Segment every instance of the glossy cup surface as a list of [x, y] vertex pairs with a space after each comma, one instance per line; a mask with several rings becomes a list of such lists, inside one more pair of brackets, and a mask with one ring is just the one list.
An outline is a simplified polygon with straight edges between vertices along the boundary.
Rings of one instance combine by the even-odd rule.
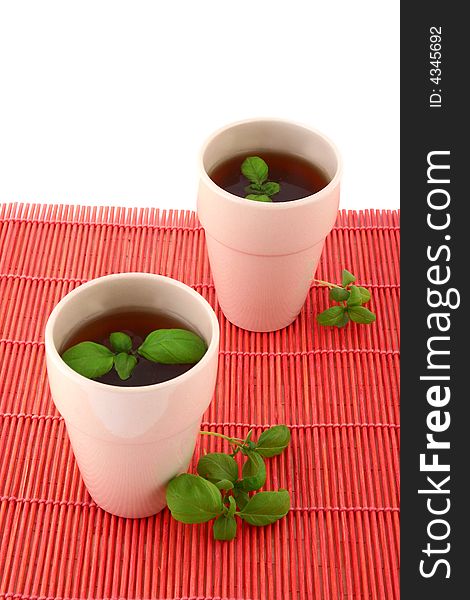
[[[53, 400], [64, 420], [77, 462], [87, 488], [98, 505], [112, 514], [127, 517], [145, 517], [160, 511], [165, 505], [165, 486], [172, 477], [186, 470], [193, 454], [202, 416], [212, 398], [217, 374], [219, 327], [215, 313], [203, 297], [183, 283], [163, 276], [145, 273], [122, 273], [94, 279], [70, 292], [55, 307], [47, 322], [45, 336], [47, 370]], [[129, 308], [159, 311], [171, 314], [185, 322], [207, 342], [208, 349], [201, 361], [185, 373], [171, 380], [150, 386], [120, 387], [104, 384], [85, 378], [68, 367], [59, 355], [69, 336], [85, 322], [105, 313]]]
[[[198, 216], [205, 230], [209, 257], [219, 302], [225, 315], [232, 323], [251, 331], [272, 331], [289, 325], [300, 312], [319, 261], [326, 236], [331, 231], [337, 216], [340, 192], [341, 160], [337, 149], [329, 139], [318, 131], [302, 125], [282, 120], [270, 119], [253, 119], [228, 125], [213, 134], [202, 148], [199, 164]], [[211, 180], [210, 174], [216, 165], [235, 155], [247, 156], [261, 150], [279, 151], [299, 156], [315, 164], [327, 174], [330, 183], [316, 194], [292, 202], [274, 203], [251, 201], [234, 195], [222, 189]]]

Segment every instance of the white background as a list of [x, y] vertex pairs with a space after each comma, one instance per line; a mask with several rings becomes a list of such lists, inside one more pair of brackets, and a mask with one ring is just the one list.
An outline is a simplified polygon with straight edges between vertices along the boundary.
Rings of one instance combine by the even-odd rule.
[[398, 208], [399, 198], [399, 3], [376, 1], [249, 1], [228, 2], [223, 0], [151, 1], [15, 1], [0, 0], [0, 202], [40, 202], [196, 208], [197, 155], [203, 140], [215, 129], [231, 121], [258, 116], [282, 117], [312, 125], [333, 138], [342, 153], [345, 164], [341, 208]]

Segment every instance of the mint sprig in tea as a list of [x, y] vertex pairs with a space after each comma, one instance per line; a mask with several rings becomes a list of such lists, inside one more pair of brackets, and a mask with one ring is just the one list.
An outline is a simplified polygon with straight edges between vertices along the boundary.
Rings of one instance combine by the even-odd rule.
[[269, 151], [256, 151], [248, 154], [238, 155], [222, 162], [214, 168], [210, 175], [211, 179], [220, 187], [232, 194], [250, 200], [265, 202], [288, 202], [306, 197], [318, 192], [329, 183], [329, 179], [325, 172], [315, 165], [298, 156], [286, 153]]
[[61, 355], [63, 360], [74, 370], [85, 377], [110, 385], [121, 386], [140, 386], [151, 385], [172, 379], [191, 369], [205, 354], [207, 347], [201, 337], [189, 329], [187, 323], [167, 314], [137, 310], [127, 310], [102, 316], [87, 323], [74, 333], [65, 345]]

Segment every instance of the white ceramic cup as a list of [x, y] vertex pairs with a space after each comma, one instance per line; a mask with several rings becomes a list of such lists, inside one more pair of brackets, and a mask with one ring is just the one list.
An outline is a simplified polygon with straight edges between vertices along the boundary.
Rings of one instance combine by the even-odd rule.
[[[273, 331], [289, 325], [297, 316], [305, 300], [323, 248], [325, 238], [331, 230], [337, 217], [340, 191], [341, 159], [335, 146], [326, 136], [311, 128], [284, 120], [268, 119], [252, 119], [228, 125], [214, 133], [205, 143], [200, 154], [200, 180], [198, 198], [198, 217], [205, 231], [210, 264], [220, 305], [226, 317], [234, 324], [250, 331]], [[222, 189], [211, 180], [210, 175], [214, 168], [222, 162], [237, 155], [243, 158], [263, 150], [289, 153], [303, 158], [324, 170], [329, 182], [322, 190], [305, 198], [289, 202], [260, 202], [238, 197]]]
[[[203, 297], [181, 282], [159, 275], [144, 273], [125, 273], [105, 276], [90, 281], [70, 292], [56, 305], [47, 322], [45, 333], [45, 342], [48, 377], [54, 403], [63, 417], [76, 459], [87, 489], [97, 504], [110, 513], [124, 517], [144, 517], [155, 514], [165, 506], [165, 488], [170, 478], [186, 470], [193, 454], [202, 416], [211, 401], [215, 385], [218, 359], [219, 327], [215, 313]], [[141, 387], [117, 387], [88, 379], [73, 371], [59, 356], [69, 337], [86, 322], [102, 314], [129, 308], [164, 312], [185, 322], [206, 341], [208, 348], [203, 358], [186, 373], [165, 382]]]

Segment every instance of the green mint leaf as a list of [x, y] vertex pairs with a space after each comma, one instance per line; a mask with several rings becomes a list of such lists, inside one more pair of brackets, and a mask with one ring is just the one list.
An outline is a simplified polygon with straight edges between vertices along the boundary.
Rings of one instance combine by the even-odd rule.
[[343, 288], [331, 288], [329, 294], [330, 299], [338, 302], [347, 300], [349, 298], [350, 292], [347, 290]]
[[264, 457], [272, 457], [281, 454], [288, 445], [290, 441], [291, 436], [289, 428], [284, 425], [276, 425], [262, 432], [256, 444], [256, 452], [260, 454]]
[[348, 310], [346, 308], [343, 313], [343, 317], [342, 318], [336, 325], [336, 327], [341, 328], [348, 324], [349, 320]]
[[269, 196], [262, 194], [250, 194], [246, 196], [246, 199], [263, 202], [272, 202], [271, 198]]
[[235, 487], [233, 491], [233, 496], [236, 502], [237, 507], [241, 510], [245, 507], [248, 502], [250, 498], [248, 493], [242, 490], [237, 487]]
[[349, 316], [351, 320], [357, 323], [364, 324], [370, 324], [376, 320], [376, 315], [368, 309], [362, 306], [353, 306], [348, 309]]
[[290, 500], [289, 493], [285, 490], [280, 490], [276, 492], [270, 491], [260, 492], [254, 495], [239, 514], [241, 518], [251, 525], [262, 526], [270, 524], [276, 521], [286, 515], [290, 507]]
[[345, 268], [342, 272], [342, 286], [345, 287], [352, 283], [354, 283], [356, 279], [356, 277], [351, 273], [347, 270]]
[[137, 363], [137, 359], [132, 355], [128, 354], [125, 352], [121, 352], [114, 356], [114, 365], [117, 373], [121, 380], [127, 380], [131, 375]]
[[265, 161], [261, 158], [256, 156], [251, 156], [246, 158], [243, 162], [241, 166], [241, 171], [244, 176], [252, 183], [257, 184], [263, 184], [266, 180], [268, 176], [268, 166]]
[[110, 344], [112, 348], [115, 352], [125, 352], [127, 353], [131, 351], [132, 347], [132, 341], [130, 337], [126, 334], [122, 332], [115, 332], [110, 334], [109, 338]]
[[368, 289], [361, 286], [358, 286], [358, 288], [361, 294], [362, 300], [362, 304], [368, 303], [371, 298], [371, 294], [369, 290]]
[[220, 481], [227, 480], [234, 483], [238, 480], [238, 465], [234, 458], [227, 454], [223, 453], [209, 453], [200, 458], [197, 465], [197, 473], [201, 476], [215, 484]]
[[280, 187], [279, 183], [275, 182], [267, 182], [262, 185], [262, 193], [266, 195], [271, 196], [276, 194], [280, 192]]
[[223, 505], [220, 492], [214, 484], [199, 476], [185, 473], [176, 477], [169, 482], [166, 493], [166, 497], [167, 503], [173, 517], [179, 521], [190, 524], [207, 522], [223, 513]]
[[262, 193], [263, 185], [259, 184], [255, 184], [253, 183], [245, 187], [245, 192], [248, 194], [258, 194]]
[[222, 515], [214, 522], [213, 527], [213, 535], [215, 540], [224, 541], [229, 541], [235, 538], [237, 529], [237, 525], [235, 517], [226, 515]]
[[280, 187], [279, 183], [275, 182], [267, 182], [263, 184], [250, 184], [249, 186], [245, 187], [245, 191], [247, 194], [256, 196], [261, 195], [271, 196], [276, 194], [280, 191]]
[[223, 490], [227, 491], [233, 489], [234, 487], [234, 483], [226, 479], [224, 479], [218, 481], [214, 483], [219, 490]]
[[67, 365], [75, 371], [83, 376], [91, 379], [99, 377], [109, 372], [113, 365], [114, 356], [112, 351], [103, 345], [92, 342], [86, 341], [71, 347], [62, 354], [62, 358]]
[[237, 484], [238, 488], [246, 492], [256, 490], [262, 487], [266, 481], [266, 469], [264, 461], [259, 453], [252, 451], [247, 451], [247, 458], [242, 468], [242, 479]]
[[191, 331], [180, 329], [160, 329], [150, 333], [138, 349], [138, 353], [150, 361], [165, 364], [193, 364], [198, 362], [204, 355], [207, 349], [205, 342], [197, 335]]
[[327, 326], [336, 326], [341, 327], [343, 326], [345, 309], [343, 306], [333, 306], [318, 314], [317, 316], [317, 320], [320, 325]]
[[348, 306], [360, 306], [362, 303], [362, 295], [358, 287], [354, 285], [353, 284], [350, 288], [350, 295], [347, 301]]
[[234, 516], [237, 508], [236, 502], [233, 496], [229, 496], [229, 507], [227, 512], [227, 516], [229, 517]]

